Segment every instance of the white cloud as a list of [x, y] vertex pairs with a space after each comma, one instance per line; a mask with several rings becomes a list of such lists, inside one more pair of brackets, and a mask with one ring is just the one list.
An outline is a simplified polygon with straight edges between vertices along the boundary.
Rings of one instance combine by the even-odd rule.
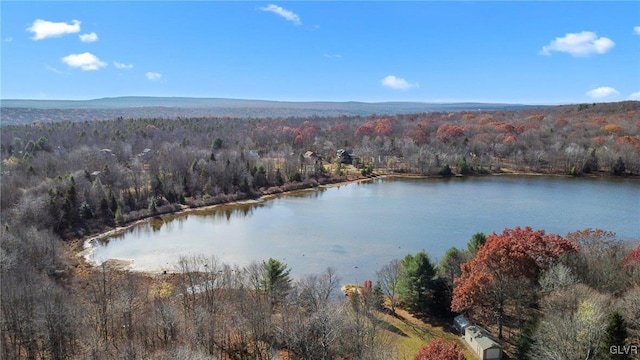
[[598, 87], [600, 88], [593, 89], [587, 92], [586, 95], [594, 99], [601, 99], [609, 97], [611, 97], [619, 95], [619, 92], [615, 89], [611, 87]]
[[52, 22], [44, 20], [36, 19], [30, 27], [25, 30], [34, 33], [33, 40], [40, 40], [53, 37], [59, 37], [65, 34], [76, 33], [80, 32], [80, 26], [81, 22], [77, 20], [72, 20], [70, 24], [63, 22]]
[[128, 70], [133, 68], [133, 64], [128, 64], [120, 63], [116, 61], [113, 62], [113, 63], [116, 68], [119, 69], [124, 69]]
[[162, 74], [155, 72], [147, 72], [146, 75], [147, 79], [148, 79], [153, 81], [158, 80], [162, 78]]
[[96, 33], [95, 32], [91, 32], [93, 33], [83, 34], [79, 35], [79, 39], [83, 42], [88, 42], [86, 43], [94, 42], [98, 40], [98, 37]]
[[640, 26], [635, 26], [634, 29], [634, 34], [639, 35], [640, 35]]
[[579, 33], [568, 33], [563, 37], [559, 37], [551, 41], [548, 45], [543, 47], [539, 54], [548, 55], [555, 51], [568, 53], [575, 57], [584, 57], [596, 54], [604, 54], [613, 48], [615, 44], [611, 39], [603, 37], [598, 38], [595, 32], [584, 31]]
[[60, 59], [69, 66], [72, 67], [80, 68], [84, 71], [89, 71], [98, 70], [99, 68], [106, 67], [107, 63], [100, 61], [100, 59], [94, 55], [88, 52], [80, 54], [71, 54]]
[[338, 54], [330, 54], [327, 53], [323, 54], [323, 57], [328, 58], [342, 58], [342, 55]]
[[419, 85], [417, 83], [413, 84], [406, 81], [405, 79], [396, 77], [397, 76], [390, 75], [381, 80], [382, 85], [393, 89], [400, 90], [407, 90], [414, 87], [416, 87]]
[[632, 93], [629, 97], [629, 100], [636, 100], [640, 101], [640, 91]]
[[261, 7], [260, 10], [274, 13], [282, 17], [287, 20], [292, 22], [297, 25], [301, 25], [302, 24], [300, 19], [299, 16], [291, 11], [285, 9], [279, 6], [273, 4], [269, 4], [269, 5], [265, 7]]

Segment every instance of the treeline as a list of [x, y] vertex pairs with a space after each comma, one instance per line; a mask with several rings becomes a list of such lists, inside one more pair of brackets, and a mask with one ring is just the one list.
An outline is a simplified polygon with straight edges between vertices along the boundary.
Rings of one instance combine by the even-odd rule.
[[256, 196], [262, 193], [275, 193], [328, 181], [329, 177], [345, 173], [339, 166], [329, 168], [324, 165], [337, 162], [336, 150], [345, 149], [354, 156], [356, 166], [364, 168], [367, 175], [375, 169], [404, 173], [452, 175], [495, 172], [503, 169], [577, 175], [591, 173], [618, 175], [640, 174], [640, 102], [620, 103], [507, 111], [434, 113], [405, 115], [360, 117], [233, 119], [229, 118], [121, 119], [87, 122], [37, 123], [30, 126], [4, 126], [1, 136], [2, 179], [0, 204], [5, 220], [9, 211], [16, 220], [44, 202], [49, 213], [47, 226], [61, 234], [89, 232], [93, 225], [116, 223], [177, 209], [181, 205], [197, 206]]

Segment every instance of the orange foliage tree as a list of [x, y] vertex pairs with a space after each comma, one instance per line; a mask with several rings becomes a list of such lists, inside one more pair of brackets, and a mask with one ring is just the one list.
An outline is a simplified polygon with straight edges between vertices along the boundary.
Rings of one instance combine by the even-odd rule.
[[619, 125], [613, 124], [607, 124], [602, 127], [602, 130], [609, 134], [619, 133], [623, 130], [622, 129]]
[[414, 360], [464, 360], [465, 358], [461, 350], [453, 340], [447, 343], [443, 339], [439, 338], [434, 340], [426, 346], [422, 346], [420, 350], [415, 354]]
[[533, 120], [541, 121], [544, 120], [545, 116], [541, 114], [533, 114], [528, 117], [528, 119]]
[[530, 305], [537, 278], [541, 271], [549, 267], [552, 262], [561, 255], [570, 252], [575, 252], [579, 249], [576, 244], [554, 234], [545, 234], [544, 230], [533, 230], [529, 227], [522, 228], [518, 227], [514, 229], [505, 229], [502, 234], [494, 233], [488, 237], [486, 242], [480, 249], [474, 259], [461, 265], [462, 273], [460, 278], [456, 280], [451, 309], [455, 312], [463, 312], [478, 320], [486, 322], [492, 319], [498, 324], [499, 337], [502, 338], [503, 318], [507, 307], [514, 309], [516, 316], [522, 316], [522, 307]]

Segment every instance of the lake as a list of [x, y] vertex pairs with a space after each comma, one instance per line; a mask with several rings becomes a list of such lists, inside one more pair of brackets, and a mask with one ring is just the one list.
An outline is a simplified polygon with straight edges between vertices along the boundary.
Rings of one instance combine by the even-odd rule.
[[87, 259], [98, 264], [107, 259], [132, 259], [132, 269], [143, 271], [172, 271], [180, 256], [199, 254], [214, 255], [222, 262], [244, 266], [253, 260], [280, 259], [291, 267], [293, 276], [322, 272], [329, 266], [334, 267], [344, 282], [374, 280], [376, 270], [391, 260], [424, 249], [435, 262], [451, 247], [465, 248], [472, 235], [477, 232], [491, 233], [518, 226], [528, 226], [564, 236], [569, 232], [590, 227], [615, 231], [620, 239], [638, 241], [640, 237], [640, 181], [625, 179], [574, 178], [535, 176], [488, 176], [444, 179], [411, 179], [387, 178], [301, 192], [252, 203], [221, 206], [196, 213], [180, 215], [169, 221], [154, 220], [132, 228], [106, 242], [97, 241]]

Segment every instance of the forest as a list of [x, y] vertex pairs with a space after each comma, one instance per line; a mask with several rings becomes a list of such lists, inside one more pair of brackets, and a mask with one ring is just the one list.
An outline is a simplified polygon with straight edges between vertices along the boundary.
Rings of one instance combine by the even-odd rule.
[[[585, 104], [511, 110], [436, 112], [392, 115], [258, 118], [196, 117], [116, 118], [81, 122], [40, 120], [27, 125], [3, 125], [1, 129], [0, 227], [0, 295], [2, 319], [0, 357], [10, 359], [270, 359], [277, 355], [284, 359], [398, 359], [392, 328], [383, 318], [403, 309], [426, 321], [452, 318], [452, 312], [462, 313], [490, 330], [513, 359], [631, 359], [633, 354], [610, 354], [609, 346], [640, 345], [640, 246], [619, 240], [614, 233], [598, 229], [579, 229], [569, 234], [549, 234], [523, 226], [496, 234], [475, 234], [467, 249], [452, 249], [436, 264], [424, 253], [410, 254], [381, 268], [372, 280], [343, 297], [339, 275], [333, 271], [292, 279], [286, 264], [275, 259], [258, 259], [250, 265], [224, 264], [209, 254], [180, 260], [174, 273], [155, 275], [120, 270], [106, 263], [94, 269], [76, 256], [85, 238], [138, 220], [183, 210], [385, 174], [408, 176], [480, 176], [498, 173], [535, 173], [568, 176], [637, 177], [640, 173], [640, 102]], [[459, 346], [438, 338], [415, 353], [415, 359], [460, 359]], [[570, 345], [557, 339], [571, 339]]]

